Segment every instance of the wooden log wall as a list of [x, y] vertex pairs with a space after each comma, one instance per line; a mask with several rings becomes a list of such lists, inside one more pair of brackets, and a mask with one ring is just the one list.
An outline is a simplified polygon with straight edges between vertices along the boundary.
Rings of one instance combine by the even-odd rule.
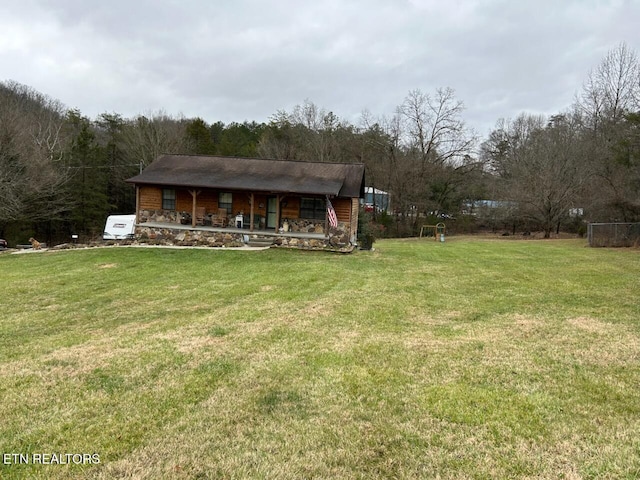
[[286, 218], [295, 219], [299, 218], [301, 201], [300, 197], [295, 197], [290, 195], [288, 196], [284, 196], [283, 199], [281, 211], [281, 217], [282, 219]]
[[140, 200], [140, 204], [139, 206], [140, 210], [160, 210], [162, 207], [162, 189], [157, 187], [141, 186], [139, 190]]
[[358, 224], [359, 210], [360, 206], [358, 197], [351, 199], [351, 233], [350, 231], [351, 239], [350, 237], [351, 242], [357, 242], [357, 232]]
[[334, 207], [338, 221], [348, 223], [351, 221], [352, 211], [351, 199], [347, 198], [337, 198], [331, 201]]

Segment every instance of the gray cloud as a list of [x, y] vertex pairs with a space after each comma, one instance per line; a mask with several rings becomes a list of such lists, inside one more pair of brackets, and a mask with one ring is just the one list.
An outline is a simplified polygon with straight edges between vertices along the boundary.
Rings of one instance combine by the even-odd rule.
[[466, 106], [465, 119], [483, 135], [502, 117], [513, 117], [523, 111], [552, 114], [569, 106], [590, 69], [595, 67], [609, 50], [625, 40], [636, 52], [640, 46], [634, 19], [640, 18], [640, 0], [594, 1], [583, 0], [553, 1], [462, 0], [447, 2], [426, 0], [394, 1], [389, 0], [304, 2], [289, 0], [264, 2], [251, 0], [229, 2], [189, 1], [114, 1], [108, 2], [23, 0], [4, 6], [0, 21], [0, 79], [11, 79], [30, 85], [93, 118], [104, 111], [130, 115], [162, 109], [171, 114], [198, 115], [208, 121], [264, 121], [279, 109], [289, 109], [307, 99], [353, 122], [364, 108], [376, 115], [390, 114], [412, 88], [432, 92], [438, 87], [451, 86]]

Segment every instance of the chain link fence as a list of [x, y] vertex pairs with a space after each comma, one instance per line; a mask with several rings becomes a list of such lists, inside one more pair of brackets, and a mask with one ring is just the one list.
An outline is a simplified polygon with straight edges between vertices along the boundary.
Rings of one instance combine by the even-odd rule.
[[590, 223], [588, 226], [588, 240], [591, 247], [635, 247], [640, 246], [640, 223]]

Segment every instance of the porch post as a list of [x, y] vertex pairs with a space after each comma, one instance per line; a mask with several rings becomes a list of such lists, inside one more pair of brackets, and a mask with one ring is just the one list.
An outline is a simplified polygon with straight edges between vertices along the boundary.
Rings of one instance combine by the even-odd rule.
[[275, 227], [275, 231], [277, 234], [279, 230], [280, 218], [280, 204], [281, 198], [280, 194], [277, 194], [276, 199], [276, 218]]
[[196, 224], [196, 201], [197, 195], [201, 192], [194, 190], [189, 190], [189, 192], [192, 196], [192, 227], [195, 228]]
[[329, 222], [328, 207], [327, 203], [328, 195], [325, 200], [325, 214], [324, 231], [324, 235], [328, 238], [330, 234], [329, 229]]
[[135, 187], [136, 191], [136, 212], [135, 223], [137, 224], [139, 223], [140, 213], [140, 188], [137, 184]]
[[255, 197], [254, 199], [254, 194], [253, 191], [250, 195], [250, 231], [253, 232], [254, 228], [254, 203]]

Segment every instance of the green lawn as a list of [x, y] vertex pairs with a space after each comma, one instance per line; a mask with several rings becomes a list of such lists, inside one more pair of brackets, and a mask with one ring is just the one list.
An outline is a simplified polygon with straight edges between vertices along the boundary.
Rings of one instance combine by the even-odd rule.
[[[213, 478], [640, 478], [640, 250], [590, 249], [581, 241], [527, 241], [450, 238], [446, 242], [394, 240], [376, 242], [376, 251], [345, 255], [272, 249], [258, 252], [120, 248], [0, 256], [0, 456], [0, 478], [198, 479]], [[95, 454], [101, 463], [33, 464], [54, 461], [38, 454]], [[10, 454], [23, 454], [28, 465]]]

